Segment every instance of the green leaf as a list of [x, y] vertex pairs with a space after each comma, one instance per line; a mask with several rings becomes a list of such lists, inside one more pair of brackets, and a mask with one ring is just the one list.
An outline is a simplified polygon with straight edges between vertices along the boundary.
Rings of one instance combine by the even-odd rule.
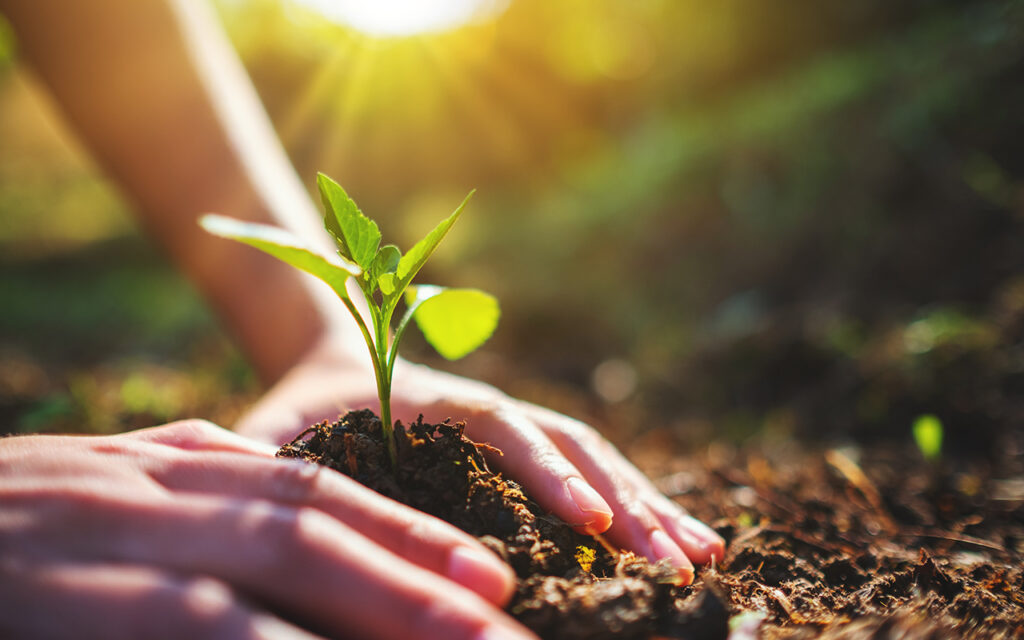
[[343, 299], [348, 299], [349, 295], [345, 285], [348, 277], [360, 275], [361, 271], [358, 266], [336, 257], [332, 259], [313, 252], [307, 248], [292, 234], [279, 228], [261, 224], [249, 223], [218, 215], [209, 214], [200, 218], [200, 225], [209, 232], [215, 235], [239, 241], [261, 250], [291, 265], [315, 276], [325, 282]]
[[413, 317], [429, 343], [446, 359], [455, 360], [469, 354], [485, 342], [494, 333], [500, 314], [498, 303], [493, 296], [476, 289], [449, 289], [431, 286], [419, 286], [407, 293], [407, 301], [411, 307], [417, 305]]
[[914, 439], [919, 449], [926, 460], [936, 460], [941, 454], [943, 435], [943, 426], [941, 420], [933, 414], [926, 414], [918, 417], [914, 422], [912, 428]]
[[395, 288], [399, 292], [409, 284], [425, 263], [460, 215], [474, 192], [472, 190], [455, 211], [447, 218], [440, 223], [402, 257], [397, 268]]
[[317, 181], [325, 209], [324, 224], [328, 231], [334, 238], [342, 255], [360, 266], [363, 270], [368, 272], [377, 253], [381, 237], [381, 233], [377, 224], [362, 213], [340, 185], [324, 174], [320, 173]]
[[[378, 285], [381, 291], [388, 299], [396, 293], [396, 277], [394, 273], [384, 273], [378, 279]], [[390, 309], [395, 302], [386, 302], [384, 306]]]
[[397, 246], [388, 244], [382, 247], [377, 252], [367, 276], [370, 283], [375, 283], [381, 287], [381, 277], [387, 275], [393, 276], [396, 270], [401, 257], [401, 253]]

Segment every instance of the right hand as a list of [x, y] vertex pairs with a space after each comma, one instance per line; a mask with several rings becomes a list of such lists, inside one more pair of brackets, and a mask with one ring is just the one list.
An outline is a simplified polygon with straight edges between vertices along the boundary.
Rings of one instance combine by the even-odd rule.
[[[507, 396], [495, 387], [399, 359], [395, 371], [395, 392], [392, 398], [393, 415], [409, 422], [420, 414], [431, 424], [453, 417], [467, 422], [466, 436], [492, 445], [503, 453], [490, 459], [494, 467], [523, 485], [541, 506], [587, 535], [605, 534], [609, 542], [647, 557], [651, 562], [666, 558], [677, 568], [680, 579], [687, 584], [694, 579], [694, 563], [709, 563], [724, 558], [725, 542], [715, 531], [686, 513], [678, 504], [661, 494], [643, 474], [593, 428], [568, 416]], [[309, 424], [336, 417], [345, 410], [378, 405], [373, 375], [355, 344], [328, 336], [302, 358], [236, 425], [238, 432], [265, 442], [284, 443]]]
[[340, 474], [306, 462], [273, 459], [274, 449], [202, 421], [186, 421], [130, 433], [105, 437], [20, 436], [0, 440], [0, 636], [26, 638], [189, 638], [246, 639], [315, 637], [298, 625], [335, 637], [453, 639], [526, 639], [535, 637], [500, 611], [515, 586], [511, 570], [470, 536], [441, 521], [383, 497]]

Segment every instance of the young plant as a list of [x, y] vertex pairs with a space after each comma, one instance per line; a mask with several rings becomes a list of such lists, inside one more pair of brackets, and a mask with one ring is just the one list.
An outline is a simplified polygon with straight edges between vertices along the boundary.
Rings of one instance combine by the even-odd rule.
[[[445, 358], [454, 360], [469, 354], [489, 338], [496, 326], [500, 312], [495, 297], [475, 289], [456, 289], [430, 285], [411, 286], [413, 279], [460, 216], [472, 192], [452, 214], [441, 222], [404, 255], [393, 244], [381, 245], [381, 235], [378, 225], [362, 213], [341, 186], [324, 174], [318, 174], [318, 185], [324, 206], [324, 225], [337, 247], [337, 255], [321, 255], [307, 248], [289, 232], [272, 226], [244, 222], [217, 215], [205, 215], [199, 222], [208, 232], [253, 246], [326, 282], [343, 302], [355, 320], [368, 347], [377, 384], [383, 433], [392, 464], [397, 464], [390, 399], [398, 345], [411, 319], [415, 320], [429, 343]], [[351, 298], [347, 285], [353, 278], [365, 298], [369, 311], [369, 327]], [[392, 337], [391, 323], [399, 303], [404, 299], [406, 307]]]
[[912, 426], [912, 431], [915, 442], [923, 457], [930, 462], [935, 462], [941, 457], [944, 429], [941, 420], [933, 414], [924, 414], [916, 418]]

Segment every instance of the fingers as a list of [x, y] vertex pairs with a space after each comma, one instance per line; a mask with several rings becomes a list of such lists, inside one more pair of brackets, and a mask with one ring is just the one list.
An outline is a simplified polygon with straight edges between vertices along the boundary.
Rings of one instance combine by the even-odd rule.
[[693, 562], [700, 564], [710, 563], [714, 560], [722, 561], [725, 553], [725, 540], [710, 527], [691, 516], [681, 507], [663, 495], [636, 467], [631, 464], [613, 448], [614, 455], [619, 463], [620, 472], [631, 484], [638, 497], [642, 499]]
[[558, 448], [583, 474], [586, 479], [608, 500], [616, 516], [608, 535], [609, 539], [622, 547], [638, 551], [653, 561], [667, 558], [678, 568], [681, 580], [688, 581], [693, 578], [693, 562], [705, 563], [714, 556], [720, 559], [724, 554], [724, 541], [709, 528], [686, 514], [683, 510], [659, 493], [648, 480], [609, 443], [586, 425], [551, 411], [522, 403], [519, 408], [532, 417]]
[[565, 456], [536, 424], [520, 412], [510, 408], [477, 413], [469, 418], [473, 438], [487, 443], [501, 450], [503, 455], [490, 458], [498, 468], [519, 480], [539, 504], [582, 532], [591, 535], [605, 532], [612, 524], [613, 507], [584, 479], [584, 474]]
[[[248, 606], [238, 593], [314, 629], [361, 638], [534, 638], [481, 596], [399, 555], [386, 545], [450, 574], [498, 601], [507, 596], [510, 578], [501, 567], [497, 589], [479, 586], [495, 559], [473, 555], [479, 548], [473, 540], [434, 519], [411, 512], [331, 472], [299, 463], [273, 460], [207, 423], [183, 423], [134, 436], [48, 440], [49, 456], [75, 471], [70, 474], [51, 473], [43, 453], [0, 447], [0, 467], [14, 458], [28, 465], [0, 488], [0, 637], [43, 636], [65, 636], [64, 628], [46, 628], [48, 611], [37, 608], [14, 628], [8, 617], [15, 590], [24, 599], [67, 583], [61, 580], [42, 581], [34, 590], [23, 589], [25, 575], [47, 575], [39, 569], [59, 566], [148, 567], [149, 574], [87, 573], [64, 591], [74, 594], [80, 581], [95, 588], [82, 591], [86, 600], [69, 602], [73, 620], [86, 620], [90, 611], [119, 622], [125, 609], [181, 612], [166, 615], [195, 622], [191, 627], [169, 625], [167, 634], [131, 623], [124, 637], [287, 637], [285, 627]], [[43, 605], [63, 614], [63, 601], [37, 598]], [[367, 535], [337, 520], [349, 515], [355, 527], [366, 523]], [[99, 637], [122, 637], [100, 625]], [[188, 613], [196, 602], [201, 604], [195, 616]], [[175, 576], [210, 577], [184, 581]]]
[[691, 516], [680, 506], [666, 497], [651, 483], [649, 479], [608, 443], [609, 455], [614, 461], [619, 474], [629, 483], [638, 499], [643, 501], [694, 563], [703, 564], [711, 562], [713, 558], [720, 561], [724, 557], [725, 547], [724, 539], [708, 526]]
[[148, 470], [151, 477], [169, 490], [220, 494], [243, 498], [254, 498], [295, 507], [304, 505], [323, 512], [355, 528], [361, 534], [394, 553], [410, 560], [424, 568], [453, 580], [493, 603], [503, 605], [514, 591], [515, 576], [509, 567], [469, 535], [437, 519], [388, 499], [347, 477], [318, 465], [294, 460], [275, 460], [227, 453], [193, 453], [187, 457], [165, 454], [156, 459]]
[[[512, 400], [487, 385], [410, 366], [404, 397], [395, 401], [396, 413], [423, 413], [430, 422], [453, 416], [465, 418], [472, 438], [496, 446], [504, 455], [491, 457], [494, 465], [520, 481], [540, 504], [585, 533], [607, 532], [612, 541], [656, 561], [666, 557], [679, 569], [681, 580], [693, 579], [693, 561], [704, 562], [723, 555], [724, 541], [661, 494], [620, 453], [590, 427], [555, 412], [523, 402]], [[433, 391], [441, 382], [448, 393], [439, 398]]]
[[93, 564], [58, 564], [17, 568], [8, 565], [0, 576], [0, 598], [4, 603], [0, 617], [0, 636], [31, 640], [35, 638], [69, 638], [113, 640], [133, 640], [137, 638], [192, 638], [198, 640], [315, 640], [315, 636], [267, 613], [254, 610], [221, 581], [207, 577], [186, 578], [164, 571], [136, 566]]
[[212, 450], [252, 454], [273, 457], [277, 448], [269, 444], [263, 443], [222, 428], [205, 420], [190, 419], [150, 428], [142, 429], [118, 436], [105, 438], [102, 442], [114, 446], [130, 446], [122, 443], [147, 442], [166, 445], [190, 451], [201, 450], [208, 451]]
[[668, 499], [660, 495], [645, 499], [648, 507], [655, 515], [661, 524], [692, 562], [699, 564], [707, 564], [721, 561], [725, 553], [725, 544], [723, 539], [712, 529], [687, 513]]
[[691, 582], [695, 574], [692, 562], [643, 501], [638, 499], [629, 482], [619, 474], [614, 459], [607, 454], [601, 455], [606, 447], [598, 447], [597, 451], [587, 451], [588, 444], [556, 430], [551, 430], [552, 437], [563, 453], [580, 467], [587, 479], [610, 503], [616, 517], [606, 536], [620, 547], [633, 550], [653, 561], [667, 558], [676, 568], [683, 584]]
[[111, 532], [110, 544], [101, 552], [114, 555], [113, 560], [137, 564], [157, 564], [182, 573], [204, 573], [230, 584], [318, 628], [351, 630], [359, 638], [419, 637], [429, 640], [447, 638], [468, 640], [483, 637], [532, 639], [531, 635], [475, 594], [397, 556], [324, 513], [308, 507], [297, 508], [250, 500], [229, 500], [194, 493], [191, 497], [159, 504], [135, 504], [107, 502], [91, 506], [91, 515], [99, 522], [117, 521], [119, 509], [136, 515], [136, 525]]

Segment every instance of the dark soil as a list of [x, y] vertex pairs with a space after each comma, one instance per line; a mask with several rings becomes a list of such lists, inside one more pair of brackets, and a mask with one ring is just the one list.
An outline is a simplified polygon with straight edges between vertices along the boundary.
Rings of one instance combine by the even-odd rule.
[[379, 419], [367, 410], [311, 427], [278, 453], [327, 465], [392, 498], [450, 522], [478, 538], [515, 568], [520, 583], [508, 611], [544, 638], [727, 638], [766, 638], [1024, 638], [1024, 474], [1012, 442], [1007, 444], [1005, 460], [994, 465], [946, 467], [925, 463], [915, 451], [803, 451], [766, 445], [751, 453], [715, 445], [697, 457], [674, 456], [641, 464], [668, 494], [725, 536], [730, 545], [723, 565], [701, 571], [693, 585], [677, 586], [672, 569], [612, 549], [601, 540], [581, 535], [540, 508], [515, 483], [490, 470], [483, 454], [489, 449], [463, 437], [464, 424], [414, 424], [397, 430], [398, 472], [391, 471], [382, 442]]
[[1024, 467], [1020, 442], [1005, 441], [1000, 459], [972, 463], [953, 459], [927, 464], [915, 449], [890, 444], [861, 449], [801, 450], [788, 441], [774, 446], [764, 443], [742, 450], [716, 445], [700, 456], [665, 458], [663, 464], [641, 465], [657, 479], [660, 488], [724, 535], [729, 542], [725, 562], [714, 578], [727, 596], [730, 612], [760, 619], [760, 638], [1024, 638]]
[[451, 523], [478, 538], [513, 567], [519, 578], [517, 592], [509, 606], [510, 613], [544, 638], [648, 638], [655, 634], [676, 637], [725, 637], [728, 615], [721, 598], [715, 596], [687, 604], [688, 589], [675, 585], [675, 571], [666, 565], [654, 565], [630, 553], [611, 553], [600, 540], [579, 534], [525, 496], [519, 485], [490, 470], [484, 456], [485, 445], [475, 444], [463, 436], [464, 425], [414, 423], [406, 429], [399, 423], [396, 432], [398, 468], [392, 472], [383, 443], [379, 418], [368, 410], [349, 413], [333, 424], [324, 422], [312, 427], [281, 449], [278, 456], [301, 458], [331, 467], [392, 498]]

